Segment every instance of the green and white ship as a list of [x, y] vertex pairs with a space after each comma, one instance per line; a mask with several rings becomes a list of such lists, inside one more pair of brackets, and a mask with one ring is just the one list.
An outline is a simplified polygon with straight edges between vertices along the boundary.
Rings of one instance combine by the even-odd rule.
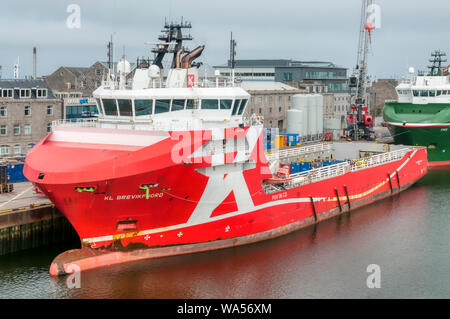
[[394, 140], [394, 144], [419, 145], [428, 147], [428, 156], [429, 166], [450, 165], [450, 77], [448, 74], [448, 67], [445, 68], [441, 65], [448, 60], [445, 59], [446, 54], [440, 51], [436, 51], [432, 53], [430, 71], [427, 75], [419, 72], [417, 76], [414, 75], [414, 69], [410, 68], [408, 78], [404, 79], [396, 88], [398, 99], [397, 101], [386, 101], [383, 113], [384, 119]]

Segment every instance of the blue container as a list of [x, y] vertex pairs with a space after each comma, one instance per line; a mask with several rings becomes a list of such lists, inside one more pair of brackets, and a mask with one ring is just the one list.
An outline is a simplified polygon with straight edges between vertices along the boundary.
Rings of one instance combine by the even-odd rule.
[[23, 170], [24, 164], [8, 164], [7, 167], [8, 182], [11, 183], [22, 182], [27, 181], [23, 173]]
[[300, 163], [294, 162], [292, 163], [291, 164], [291, 174], [295, 174], [300, 172], [302, 170], [300, 170], [301, 168]]
[[301, 162], [300, 165], [300, 170], [301, 172], [310, 170], [311, 169], [311, 165], [310, 162]]

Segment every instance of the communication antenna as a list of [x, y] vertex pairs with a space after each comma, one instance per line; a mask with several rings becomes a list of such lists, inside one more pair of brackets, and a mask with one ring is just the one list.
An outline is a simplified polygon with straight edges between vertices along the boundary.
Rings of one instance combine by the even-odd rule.
[[231, 76], [231, 81], [232, 85], [234, 85], [235, 79], [235, 65], [236, 47], [237, 43], [236, 42], [233, 38], [232, 32], [231, 31], [230, 46], [230, 58]]
[[17, 57], [17, 62], [18, 63], [14, 64], [14, 77], [15, 79], [19, 79], [19, 72], [20, 68], [19, 61], [19, 57]]
[[107, 50], [108, 50], [107, 54], [108, 60], [108, 66], [111, 72], [112, 70], [113, 72], [113, 36], [111, 33], [111, 39], [107, 46]]

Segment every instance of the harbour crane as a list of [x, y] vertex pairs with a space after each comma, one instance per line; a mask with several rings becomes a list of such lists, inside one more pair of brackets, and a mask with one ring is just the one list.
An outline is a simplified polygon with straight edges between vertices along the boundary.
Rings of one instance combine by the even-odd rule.
[[352, 140], [374, 140], [375, 136], [373, 128], [373, 118], [369, 113], [367, 102], [368, 89], [369, 85], [368, 68], [368, 59], [369, 47], [371, 43], [371, 36], [375, 26], [369, 19], [368, 9], [372, 7], [374, 1], [370, 0], [362, 0], [361, 19], [359, 40], [357, 64], [354, 74], [350, 78], [349, 87], [351, 91], [351, 106], [347, 116], [347, 122], [348, 126], [344, 131], [344, 135]]

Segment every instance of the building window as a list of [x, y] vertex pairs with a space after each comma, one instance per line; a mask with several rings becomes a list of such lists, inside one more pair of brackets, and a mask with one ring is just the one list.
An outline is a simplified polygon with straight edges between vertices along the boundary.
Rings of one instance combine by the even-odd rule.
[[272, 107], [269, 108], [269, 113], [272, 113]]
[[29, 106], [25, 106], [25, 110], [24, 112], [25, 116], [27, 116], [31, 115], [31, 107]]
[[48, 123], [47, 126], [47, 132], [51, 132], [52, 128], [52, 123]]
[[30, 135], [31, 133], [31, 125], [29, 124], [25, 124], [24, 127], [24, 134], [26, 135]]
[[47, 90], [45, 89], [37, 89], [37, 97], [42, 98], [47, 96]]
[[28, 152], [30, 150], [31, 150], [34, 145], [34, 144], [31, 143], [27, 145]]
[[282, 107], [279, 107], [278, 110], [281, 114], [282, 111]]
[[254, 108], [250, 109], [250, 114], [253, 114], [254, 113], [254, 109], [252, 109]]
[[47, 106], [47, 115], [53, 115], [53, 107], [54, 106], [51, 105]]
[[261, 95], [259, 98], [259, 104], [262, 104], [263, 102], [263, 98]]
[[273, 99], [273, 97], [271, 96], [269, 96], [269, 103], [272, 103]]
[[260, 107], [258, 111], [260, 115], [261, 113], [262, 115], [262, 109]]
[[29, 89], [20, 89], [20, 98], [30, 98], [31, 96], [31, 90]]
[[254, 104], [254, 97], [251, 97], [251, 104]]
[[95, 72], [96, 75], [101, 75], [101, 70], [100, 69], [96, 69]]
[[0, 154], [1, 156], [5, 156], [10, 154], [10, 146], [8, 145], [1, 145], [0, 148]]
[[15, 144], [13, 149], [14, 155], [18, 155], [21, 154], [21, 146], [17, 144]]
[[285, 82], [288, 81], [288, 82], [292, 81], [292, 73], [288, 72], [284, 72], [286, 73], [283, 73], [283, 77]]
[[7, 108], [6, 106], [2, 106], [1, 108], [0, 106], [0, 117], [6, 117], [7, 115]]
[[7, 98], [11, 98], [13, 95], [13, 89], [4, 89], [3, 88], [1, 97]]
[[7, 135], [7, 126], [5, 125], [1, 125], [0, 128], [0, 135]]
[[14, 135], [20, 135], [20, 125], [16, 124], [13, 129]]
[[282, 102], [282, 97], [281, 94], [278, 98], [280, 103]]

